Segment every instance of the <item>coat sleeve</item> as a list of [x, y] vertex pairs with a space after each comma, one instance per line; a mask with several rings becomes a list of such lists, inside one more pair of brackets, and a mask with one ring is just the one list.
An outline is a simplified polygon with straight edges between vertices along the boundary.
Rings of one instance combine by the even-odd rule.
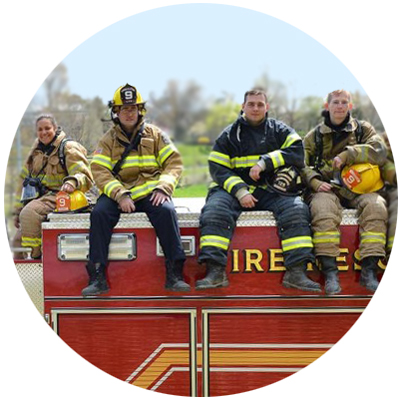
[[338, 156], [344, 159], [346, 164], [351, 165], [359, 163], [370, 163], [375, 165], [382, 166], [385, 164], [387, 155], [387, 150], [383, 140], [376, 132], [372, 125], [365, 121], [361, 121], [362, 129], [363, 131], [360, 144], [349, 146], [347, 146], [345, 151]]
[[[305, 165], [301, 172], [302, 178], [305, 184], [309, 187], [315, 189], [323, 180], [321, 175], [313, 168], [316, 156], [315, 135], [315, 129], [313, 129], [305, 136], [303, 142], [305, 154]], [[315, 181], [312, 183], [313, 179]]]
[[240, 177], [236, 172], [233, 167], [231, 160], [228, 143], [227, 135], [227, 131], [224, 131], [218, 138], [208, 158], [210, 174], [214, 182], [231, 194], [235, 196], [239, 190], [243, 189], [248, 190], [248, 186]]
[[65, 146], [65, 158], [67, 171], [68, 175], [63, 179], [63, 183], [68, 182], [72, 184], [75, 188], [84, 192], [88, 191], [93, 185], [93, 178], [86, 155], [87, 155], [86, 149], [78, 143], [73, 141], [68, 141]]
[[99, 190], [110, 198], [118, 202], [123, 195], [130, 195], [130, 191], [126, 189], [118, 179], [112, 174], [113, 166], [111, 155], [112, 154], [109, 140], [107, 140], [107, 135], [100, 140], [90, 165], [94, 180]]
[[300, 169], [304, 167], [304, 149], [301, 137], [297, 134], [295, 130], [289, 127], [280, 121], [276, 121], [274, 125], [270, 128], [274, 129], [279, 148], [273, 151], [261, 156], [261, 158], [264, 162], [266, 167], [266, 172], [271, 172], [280, 167], [287, 166], [293, 166]]
[[163, 132], [157, 128], [155, 132], [157, 151], [157, 162], [161, 170], [161, 174], [159, 178], [159, 181], [155, 189], [161, 190], [168, 195], [172, 196], [176, 186], [183, 172], [183, 164], [181, 156], [179, 152], [166, 133]]

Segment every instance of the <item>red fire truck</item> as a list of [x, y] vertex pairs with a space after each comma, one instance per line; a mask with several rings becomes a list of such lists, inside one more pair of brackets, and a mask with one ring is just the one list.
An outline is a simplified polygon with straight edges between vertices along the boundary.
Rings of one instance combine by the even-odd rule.
[[[227, 395], [263, 387], [282, 379], [307, 366], [327, 351], [351, 328], [370, 301], [372, 294], [359, 285], [360, 266], [357, 261], [358, 229], [355, 211], [345, 210], [342, 223], [341, 254], [338, 258], [342, 291], [339, 295], [315, 294], [284, 288], [281, 284], [285, 269], [275, 220], [270, 212], [243, 212], [239, 220], [231, 246], [227, 268], [230, 284], [227, 288], [198, 291], [194, 289], [196, 281], [205, 275], [205, 268], [196, 264], [199, 245], [199, 213], [203, 200], [179, 199], [175, 199], [182, 239], [187, 257], [184, 273], [193, 290], [183, 293], [169, 292], [164, 289], [165, 273], [163, 254], [153, 228], [144, 213], [123, 214], [115, 229], [110, 247], [108, 278], [111, 290], [102, 297], [82, 298], [81, 291], [88, 281], [85, 265], [88, 255], [89, 214], [51, 214], [43, 226], [43, 257], [41, 263], [27, 260], [15, 260], [19, 272], [27, 281], [38, 280], [38, 287], [31, 289], [31, 298], [36, 292], [36, 301], [47, 322], [70, 347], [94, 365], [129, 384], [168, 394], [205, 397]], [[310, 277], [324, 285], [321, 273], [309, 265]], [[382, 273], [386, 266], [381, 263]]]

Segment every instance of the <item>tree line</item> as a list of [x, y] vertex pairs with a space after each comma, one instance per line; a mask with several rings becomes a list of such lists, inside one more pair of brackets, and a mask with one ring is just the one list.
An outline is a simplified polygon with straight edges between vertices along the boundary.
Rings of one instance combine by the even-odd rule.
[[[18, 168], [26, 156], [36, 136], [34, 124], [36, 116], [42, 113], [51, 113], [69, 136], [83, 144], [91, 155], [101, 135], [110, 127], [107, 103], [106, 105], [100, 97], [86, 99], [68, 90], [68, 72], [66, 66], [61, 63], [52, 71], [43, 84], [44, 99], [36, 97], [32, 101], [22, 119], [11, 150], [6, 177], [13, 177], [19, 173]], [[241, 105], [235, 102], [232, 94], [225, 93], [215, 98], [205, 98], [201, 86], [193, 80], [185, 83], [170, 79], [161, 95], [150, 92], [147, 102], [147, 120], [161, 127], [178, 143], [194, 144], [199, 143], [213, 143], [224, 127], [233, 122], [239, 114]], [[323, 100], [315, 95], [301, 98], [290, 98], [285, 83], [271, 79], [267, 74], [263, 74], [254, 83], [254, 87], [266, 89], [271, 107], [269, 116], [279, 119], [291, 126], [302, 136], [320, 122]], [[354, 105], [353, 116], [371, 122], [378, 131], [383, 131], [384, 128], [373, 104], [367, 96], [357, 92], [352, 94]], [[6, 193], [12, 193], [14, 189], [15, 179], [8, 178], [6, 182]]]

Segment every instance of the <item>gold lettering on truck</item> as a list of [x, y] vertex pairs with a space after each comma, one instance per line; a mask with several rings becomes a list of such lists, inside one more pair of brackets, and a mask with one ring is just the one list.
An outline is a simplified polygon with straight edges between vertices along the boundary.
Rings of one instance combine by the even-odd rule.
[[263, 259], [263, 255], [261, 251], [257, 249], [246, 249], [244, 250], [245, 262], [245, 268], [244, 272], [252, 272], [252, 267], [254, 267], [256, 272], [264, 272], [264, 270], [261, 265], [260, 263]]

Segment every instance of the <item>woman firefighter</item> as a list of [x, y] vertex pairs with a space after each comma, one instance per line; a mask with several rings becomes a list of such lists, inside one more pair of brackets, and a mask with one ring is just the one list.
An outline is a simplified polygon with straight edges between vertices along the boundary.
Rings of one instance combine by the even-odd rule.
[[20, 176], [21, 181], [18, 186], [14, 211], [14, 225], [18, 229], [12, 245], [31, 249], [32, 258], [37, 259], [41, 257], [41, 225], [48, 215], [56, 209], [56, 193], [61, 190], [70, 194], [83, 195], [77, 191], [86, 192], [93, 184], [92, 176], [84, 147], [80, 144], [67, 138], [65, 133], [57, 125], [55, 118], [51, 115], [43, 114], [38, 117], [35, 124], [37, 137], [28, 155]]

